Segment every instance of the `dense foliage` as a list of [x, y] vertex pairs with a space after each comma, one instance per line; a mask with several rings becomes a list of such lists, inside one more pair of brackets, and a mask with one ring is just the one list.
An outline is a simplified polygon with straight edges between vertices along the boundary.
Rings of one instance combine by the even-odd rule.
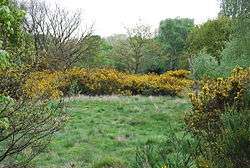
[[19, 40], [21, 35], [22, 29], [22, 25], [21, 27], [22, 21], [25, 15], [25, 11], [24, 11], [19, 8], [10, 0], [3, 0], [1, 1], [0, 2], [0, 48], [2, 49], [6, 49], [9, 47], [16, 47], [16, 45], [18, 45], [20, 41]]
[[187, 87], [191, 86], [192, 82], [188, 77], [189, 72], [185, 70], [170, 71], [161, 75], [150, 74], [146, 75], [141, 75], [129, 74], [121, 72], [111, 69], [96, 69], [90, 70], [77, 68], [64, 71], [51, 72], [47, 71], [39, 72], [35, 72], [31, 74], [27, 78], [25, 83], [22, 87], [25, 94], [29, 97], [44, 97], [57, 98], [64, 94], [65, 95], [76, 94], [99, 95], [110, 95], [114, 94], [127, 95], [172, 95], [172, 96], [180, 94]]
[[187, 124], [190, 129], [195, 132], [197, 131], [199, 132], [204, 131], [209, 134], [213, 134], [215, 132], [219, 131], [220, 125], [221, 124], [220, 119], [221, 114], [229, 107], [233, 107], [239, 111], [245, 108], [249, 103], [245, 102], [247, 95], [247, 90], [249, 89], [250, 79], [250, 69], [245, 70], [236, 68], [230, 77], [225, 79], [221, 78], [204, 80], [201, 85], [201, 89], [199, 94], [190, 94], [190, 98], [193, 106], [193, 113], [189, 116], [186, 119]]
[[200, 52], [201, 50], [205, 50], [206, 52], [214, 57], [220, 64], [221, 58], [221, 53], [222, 51], [225, 47], [227, 42], [229, 41], [232, 30], [230, 18], [224, 17], [219, 17], [218, 19], [214, 20], [210, 20], [199, 26], [197, 26], [192, 30], [188, 36], [187, 43], [188, 52], [195, 55], [196, 54]]
[[168, 55], [169, 53], [168, 68], [173, 69], [181, 68], [180, 67], [180, 61], [188, 58], [183, 57], [183, 52], [185, 51], [186, 41], [188, 34], [192, 29], [194, 25], [193, 20], [186, 18], [178, 18], [174, 19], [168, 19], [161, 21], [159, 28], [159, 33], [158, 37], [157, 37], [162, 44], [163, 49]]
[[240, 167], [245, 168], [249, 167], [250, 162], [249, 139], [250, 134], [249, 123], [250, 118], [249, 113], [249, 93], [250, 73], [249, 69], [244, 69], [236, 68], [231, 77], [227, 78], [207, 79], [203, 81], [201, 90], [198, 94], [196, 93], [190, 94], [190, 98], [192, 105], [192, 110], [187, 113], [185, 117], [186, 129], [183, 130], [182, 134], [176, 134], [174, 130], [170, 130], [168, 135], [164, 141], [156, 143], [150, 141], [139, 147], [135, 157], [134, 167], [166, 167], [182, 167], [219, 168], [225, 167], [234, 168]]

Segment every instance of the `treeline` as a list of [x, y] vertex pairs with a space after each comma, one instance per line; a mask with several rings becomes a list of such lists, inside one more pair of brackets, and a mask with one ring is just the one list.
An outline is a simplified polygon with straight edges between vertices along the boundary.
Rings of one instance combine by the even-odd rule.
[[[193, 19], [184, 18], [166, 19], [161, 21], [157, 31], [153, 31], [150, 26], [140, 23], [134, 26], [125, 28], [128, 33], [110, 36], [105, 38], [94, 34], [92, 26], [88, 26], [82, 27], [81, 11], [69, 11], [59, 6], [54, 7], [53, 9], [44, 2], [31, 0], [32, 1], [4, 1], [7, 6], [2, 8], [1, 23], [1, 49], [8, 52], [8, 56], [2, 52], [1, 53], [7, 62], [20, 66], [30, 66], [35, 70], [39, 71], [44, 70], [60, 70], [74, 67], [95, 68], [114, 68], [118, 70], [133, 73], [147, 73], [149, 72], [162, 73], [168, 70], [185, 69], [194, 69], [198, 74], [203, 71], [202, 67], [212, 72], [220, 69], [224, 69], [226, 65], [232, 64], [231, 67], [237, 64], [241, 66], [247, 66], [247, 61], [239, 61], [246, 59], [249, 52], [247, 48], [249, 40], [248, 36], [249, 32], [247, 24], [249, 21], [242, 16], [240, 20], [238, 14], [230, 14], [231, 9], [222, 9], [217, 18], [213, 20], [209, 20], [201, 25], [194, 25]], [[242, 9], [239, 9], [242, 14], [246, 11]], [[228, 61], [236, 58], [236, 60], [229, 62]], [[200, 67], [201, 64], [206, 66]]]

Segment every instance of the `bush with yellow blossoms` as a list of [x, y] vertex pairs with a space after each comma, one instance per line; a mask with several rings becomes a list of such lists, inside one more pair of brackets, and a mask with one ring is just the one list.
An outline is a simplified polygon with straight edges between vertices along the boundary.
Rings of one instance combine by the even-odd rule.
[[189, 128], [194, 132], [198, 133], [204, 131], [211, 134], [220, 132], [221, 122], [221, 114], [229, 107], [233, 107], [239, 111], [246, 106], [246, 101], [245, 103], [246, 98], [245, 94], [248, 92], [250, 81], [250, 68], [246, 69], [239, 68], [235, 68], [232, 73], [230, 77], [226, 78], [209, 79], [205, 79], [205, 80], [201, 82], [201, 91], [197, 94], [193, 93], [189, 95], [193, 108], [192, 112], [186, 116], [185, 121]]
[[94, 69], [74, 68], [68, 70], [51, 72], [47, 71], [31, 73], [22, 87], [24, 91], [29, 97], [44, 96], [48, 97], [57, 98], [63, 95], [68, 95], [72, 84], [76, 84], [79, 90], [78, 94], [95, 95], [114, 95], [112, 94], [121, 95], [170, 95], [174, 96], [179, 94], [183, 90], [191, 85], [192, 81], [188, 79], [189, 71], [184, 70], [170, 71], [165, 73], [161, 75], [151, 74], [146, 74], [142, 75], [138, 74], [129, 74], [112, 69]]
[[64, 72], [60, 71], [54, 72], [47, 71], [43, 71], [41, 72], [34, 72], [29, 75], [26, 80], [22, 87], [23, 92], [25, 93], [27, 97], [32, 98], [40, 98], [45, 99], [50, 98], [55, 99], [59, 98], [63, 95], [62, 88], [64, 88], [69, 82], [67, 76]]

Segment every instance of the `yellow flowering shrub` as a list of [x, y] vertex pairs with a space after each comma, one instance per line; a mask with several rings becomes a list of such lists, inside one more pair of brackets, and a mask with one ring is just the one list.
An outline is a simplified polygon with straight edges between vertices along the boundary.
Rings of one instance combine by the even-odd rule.
[[43, 72], [34, 72], [29, 75], [26, 80], [26, 81], [22, 86], [23, 92], [30, 98], [37, 98], [35, 97], [44, 98], [51, 98], [56, 99], [63, 95], [63, 93], [61, 89], [62, 88], [68, 84], [69, 82], [66, 77], [66, 76], [63, 72], [57, 71], [59, 72], [41, 71]]
[[122, 83], [121, 83], [124, 76], [123, 73], [118, 73], [116, 70], [112, 69], [97, 69], [93, 70], [89, 70], [87, 78], [86, 77], [84, 81], [82, 79], [81, 84], [86, 88], [85, 93], [92, 95], [102, 95], [117, 94], [121, 94], [121, 89]]
[[208, 132], [215, 131], [219, 131], [220, 125], [220, 116], [225, 110], [226, 106], [234, 106], [238, 110], [244, 107], [244, 95], [248, 88], [250, 81], [250, 68], [246, 69], [237, 68], [233, 70], [232, 75], [228, 78], [207, 79], [201, 82], [201, 89], [198, 95], [194, 93], [190, 94], [190, 98], [193, 108], [192, 114], [187, 115], [185, 120], [187, 124], [190, 129], [195, 132], [204, 131]]
[[31, 98], [36, 97], [42, 97], [57, 98], [64, 94], [65, 95], [69, 94], [70, 89], [72, 84], [76, 84], [79, 89], [79, 94], [96, 95], [110, 95], [114, 94], [127, 95], [176, 95], [184, 89], [192, 84], [191, 80], [187, 78], [189, 71], [184, 70], [172, 71], [167, 72], [161, 75], [151, 74], [139, 75], [141, 74], [129, 74], [112, 69], [94, 69], [74, 68], [70, 70], [50, 72], [51, 71], [35, 72], [31, 73], [26, 80], [25, 84], [22, 87], [26, 95]]
[[173, 71], [173, 70], [167, 72], [162, 75], [165, 75], [170, 76], [178, 78], [187, 78], [188, 76], [189, 74], [190, 76], [190, 71], [179, 69], [181, 70], [177, 70]]
[[152, 74], [146, 75], [129, 75], [125, 76], [125, 78], [122, 82], [125, 89], [130, 91], [133, 95], [137, 94], [146, 95], [176, 95], [192, 83], [192, 81], [186, 78], [182, 78], [184, 79], [174, 77], [166, 73], [167, 74], [157, 75]]

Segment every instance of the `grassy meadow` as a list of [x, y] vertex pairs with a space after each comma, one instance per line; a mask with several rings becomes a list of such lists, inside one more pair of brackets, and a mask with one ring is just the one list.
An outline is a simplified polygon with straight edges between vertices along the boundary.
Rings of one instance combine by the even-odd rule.
[[111, 161], [115, 161], [120, 162], [127, 167], [132, 167], [130, 165], [135, 157], [136, 148], [149, 140], [158, 142], [163, 140], [170, 131], [175, 131], [177, 134], [182, 132], [183, 123], [182, 119], [184, 112], [188, 110], [191, 106], [187, 100], [182, 98], [164, 97], [144, 97], [140, 96], [122, 97], [86, 97], [71, 98], [68, 102], [68, 108], [70, 115], [70, 119], [62, 131], [60, 131], [53, 140], [48, 149], [43, 153], [33, 162], [36, 166], [41, 167], [97, 167], [103, 163]]

